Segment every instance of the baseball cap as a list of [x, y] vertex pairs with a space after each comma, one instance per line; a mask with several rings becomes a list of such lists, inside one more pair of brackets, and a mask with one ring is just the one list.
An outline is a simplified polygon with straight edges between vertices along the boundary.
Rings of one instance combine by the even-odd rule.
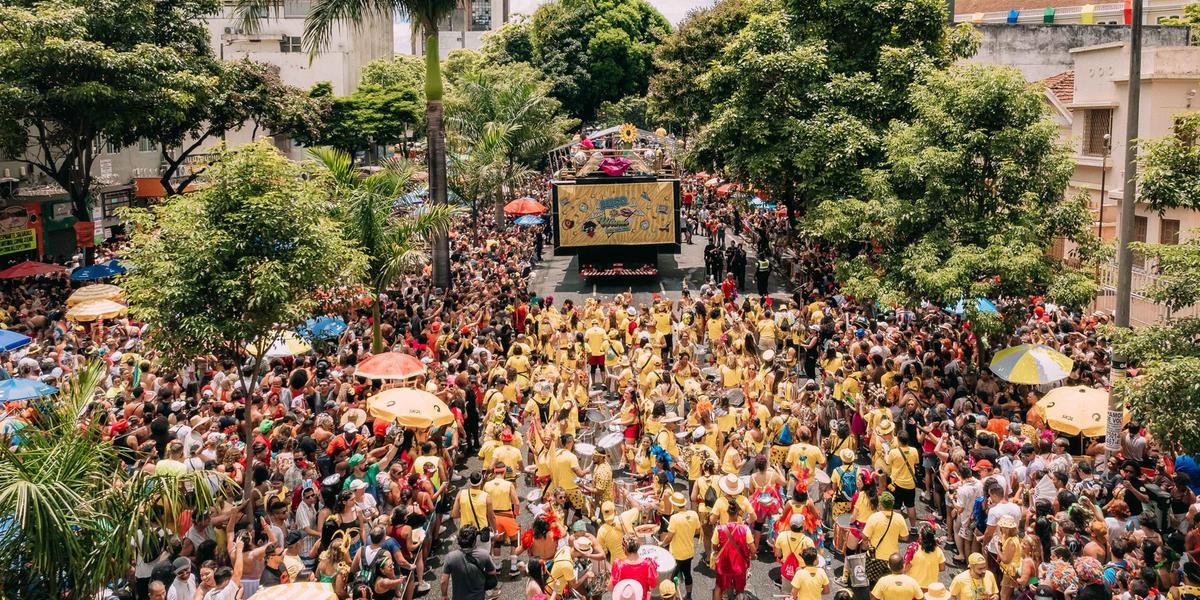
[[192, 567], [191, 561], [185, 557], [177, 557], [172, 563], [173, 570], [176, 574], [186, 570], [190, 570]]

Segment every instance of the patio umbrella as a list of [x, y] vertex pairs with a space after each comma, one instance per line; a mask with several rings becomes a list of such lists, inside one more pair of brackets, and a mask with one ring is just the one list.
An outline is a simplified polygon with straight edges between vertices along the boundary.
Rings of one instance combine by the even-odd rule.
[[338, 596], [334, 591], [332, 584], [321, 582], [299, 582], [283, 584], [260, 589], [248, 600], [338, 600]]
[[[1108, 409], [1109, 391], [1083, 386], [1067, 386], [1053, 389], [1041, 398], [1036, 404], [1036, 408], [1045, 418], [1048, 425], [1054, 430], [1070, 435], [1083, 435], [1091, 437], [1103, 436], [1106, 432], [1106, 417]], [[1130, 416], [1127, 411], [1123, 416], [1123, 422], [1129, 422]]]
[[402, 380], [424, 375], [427, 371], [425, 365], [413, 355], [395, 352], [386, 352], [372, 356], [359, 364], [354, 374], [365, 379], [390, 380]]
[[93, 284], [78, 289], [69, 296], [66, 302], [68, 306], [72, 306], [86, 302], [96, 300], [110, 300], [119, 302], [123, 300], [124, 292], [120, 287], [109, 284]]
[[259, 343], [247, 344], [246, 351], [253, 356], [260, 356], [268, 358], [276, 358], [304, 354], [311, 351], [311, 347], [303, 340], [291, 332], [285, 332], [281, 335], [273, 339], [270, 346], [263, 353]]
[[[998, 309], [993, 302], [984, 298], [976, 298], [975, 303], [977, 312], [984, 313], [997, 313]], [[953, 306], [948, 305], [944, 308], [949, 312], [960, 315], [966, 313], [966, 301], [961, 299]]]
[[990, 369], [1002, 379], [1011, 383], [1037, 385], [1063, 380], [1069, 375], [1073, 365], [1072, 359], [1045, 345], [1020, 344], [997, 352], [990, 364]]
[[320, 340], [336, 338], [347, 330], [347, 325], [342, 319], [325, 316], [306, 320], [304, 324], [297, 328], [296, 333], [303, 338]]
[[113, 318], [128, 313], [128, 307], [115, 301], [102, 299], [84, 302], [70, 308], [65, 315], [68, 320], [79, 322], [86, 322]]
[[81, 267], [74, 270], [71, 274], [72, 281], [88, 281], [112, 277], [119, 274], [124, 271], [119, 271], [106, 263], [98, 263], [85, 267]]
[[546, 207], [532, 198], [525, 197], [514, 200], [505, 205], [503, 211], [508, 215], [513, 216], [536, 215], [541, 214], [546, 212]]
[[434, 394], [419, 389], [409, 388], [394, 388], [382, 392], [368, 399], [367, 404], [368, 413], [375, 418], [397, 423], [402, 426], [423, 428], [447, 425], [454, 422], [455, 418], [446, 404]]
[[105, 264], [117, 274], [122, 274], [128, 271], [128, 268], [121, 263], [120, 263], [118, 259], [112, 259]]
[[544, 223], [544, 219], [542, 217], [534, 215], [527, 215], [518, 218], [515, 220], [515, 224], [521, 226], [532, 226]]
[[33, 399], [57, 393], [58, 389], [35, 380], [20, 378], [0, 381], [0, 403]]
[[22, 347], [31, 343], [32, 338], [9, 330], [4, 330], [0, 329], [0, 351], [10, 351]]
[[776, 208], [776, 205], [767, 201], [760, 197], [755, 196], [749, 203], [750, 206], [757, 209], [766, 210], [772, 210]]
[[0, 279], [21, 278], [54, 273], [58, 273], [67, 272], [66, 268], [58, 265], [50, 264], [27, 260], [0, 271]]
[[716, 187], [719, 183], [719, 179], [718, 179], [714, 177], [709, 179], [705, 182], [705, 186], [708, 187]]
[[429, 192], [428, 187], [423, 187], [419, 189], [404, 195], [397, 198], [394, 204], [396, 206], [404, 205], [405, 206], [419, 205], [424, 203]]

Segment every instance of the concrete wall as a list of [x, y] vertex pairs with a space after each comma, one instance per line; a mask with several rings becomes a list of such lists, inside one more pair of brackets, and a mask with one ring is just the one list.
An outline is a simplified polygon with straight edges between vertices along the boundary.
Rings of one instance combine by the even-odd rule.
[[[984, 63], [1006, 65], [1016, 67], [1031, 81], [1045, 78], [1073, 68], [1073, 59], [1070, 49], [1124, 41], [1128, 38], [1128, 27], [1121, 25], [1023, 24], [1014, 25], [983, 23], [974, 25], [983, 34], [978, 51], [971, 60]], [[1165, 46], [1185, 46], [1188, 42], [1188, 29], [1182, 26], [1154, 26], [1144, 27], [1143, 41], [1144, 47]]]

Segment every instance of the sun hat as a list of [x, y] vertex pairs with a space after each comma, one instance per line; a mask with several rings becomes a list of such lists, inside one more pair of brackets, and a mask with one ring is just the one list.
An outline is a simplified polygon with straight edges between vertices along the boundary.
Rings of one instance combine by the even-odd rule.
[[945, 585], [940, 582], [935, 581], [935, 582], [930, 583], [925, 594], [925, 600], [949, 600], [950, 594]]
[[586, 537], [578, 537], [573, 540], [572, 545], [575, 550], [589, 555], [593, 550], [593, 546], [590, 538]]
[[838, 455], [841, 460], [845, 463], [851, 463], [854, 461], [855, 455], [854, 451], [849, 448], [844, 448], [839, 451]]
[[997, 527], [1004, 529], [1014, 529], [1018, 526], [1017, 521], [1013, 516], [1009, 515], [1003, 515], [998, 519], [997, 523]]
[[416, 528], [411, 531], [410, 536], [411, 540], [414, 545], [419, 545], [423, 543], [426, 537], [426, 531], [422, 528]]
[[674, 423], [684, 420], [678, 416], [676, 412], [672, 411], [668, 411], [664, 417], [659, 420], [662, 424]]
[[734, 496], [740, 494], [744, 491], [744, 484], [738, 476], [731, 474], [727, 474], [719, 479], [718, 486], [722, 491], [729, 495]]
[[623, 579], [615, 584], [612, 590], [612, 600], [641, 600], [644, 596], [644, 589], [640, 583], [632, 579]]
[[895, 431], [895, 426], [893, 421], [889, 419], [883, 419], [876, 428], [877, 435], [884, 436], [890, 435]]
[[674, 492], [670, 497], [670, 504], [678, 508], [682, 508], [686, 507], [688, 499], [682, 492]]

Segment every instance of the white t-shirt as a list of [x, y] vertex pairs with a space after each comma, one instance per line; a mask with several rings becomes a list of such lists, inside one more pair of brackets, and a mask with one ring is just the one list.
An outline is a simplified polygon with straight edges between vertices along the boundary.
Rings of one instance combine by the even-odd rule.
[[[991, 527], [996, 525], [1002, 516], [1010, 516], [1015, 520], [1019, 522], [1022, 510], [1020, 506], [1012, 502], [1005, 500], [1005, 501], [989, 509], [987, 516], [987, 525]], [[991, 539], [988, 546], [988, 550], [994, 553], [999, 553], [999, 541], [1001, 537], [998, 532]]]
[[231, 580], [223, 588], [211, 590], [205, 594], [203, 600], [237, 600], [237, 595], [240, 590], [240, 584]]
[[173, 579], [171, 584], [167, 591], [167, 600], [191, 600], [194, 596], [197, 585], [194, 575], [189, 575], [186, 580], [181, 580], [177, 578]]

